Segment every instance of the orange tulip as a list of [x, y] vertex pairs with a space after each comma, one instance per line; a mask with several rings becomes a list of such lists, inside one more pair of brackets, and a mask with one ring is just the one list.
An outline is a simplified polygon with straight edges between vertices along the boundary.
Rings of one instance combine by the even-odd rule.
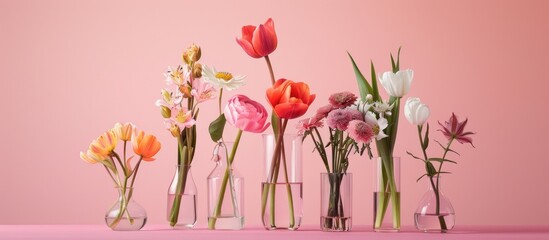
[[274, 22], [270, 17], [264, 24], [260, 24], [258, 27], [249, 25], [242, 27], [242, 37], [236, 39], [237, 42], [243, 49], [248, 55], [254, 58], [259, 58], [267, 56], [275, 50], [277, 46], [277, 38], [276, 33], [274, 27]]
[[152, 135], [147, 135], [142, 131], [135, 131], [132, 139], [132, 144], [135, 154], [141, 156], [144, 161], [151, 161], [156, 160], [152, 157], [160, 150], [161, 146], [160, 141], [157, 141], [156, 137]]
[[304, 115], [314, 100], [316, 96], [315, 94], [310, 94], [309, 86], [305, 83], [301, 82], [294, 82], [291, 80], [283, 79], [279, 79], [272, 88], [267, 89], [266, 95], [268, 100], [279, 118], [286, 119], [292, 119]]
[[111, 154], [116, 147], [117, 143], [117, 139], [113, 131], [107, 131], [92, 142], [89, 149], [94, 153], [101, 156], [106, 156]]

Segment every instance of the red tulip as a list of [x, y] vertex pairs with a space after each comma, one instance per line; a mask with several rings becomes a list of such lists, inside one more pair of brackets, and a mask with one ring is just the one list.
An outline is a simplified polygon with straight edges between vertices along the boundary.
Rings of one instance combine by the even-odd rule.
[[243, 49], [247, 54], [254, 58], [259, 58], [267, 56], [275, 50], [277, 46], [277, 38], [276, 33], [274, 27], [274, 22], [270, 17], [264, 24], [260, 24], [258, 27], [249, 25], [242, 27], [242, 37], [236, 39], [237, 42]]
[[291, 119], [299, 117], [305, 114], [309, 107], [315, 99], [315, 94], [310, 94], [309, 86], [305, 83], [301, 82], [294, 82], [291, 80], [283, 79], [279, 79], [272, 88], [267, 89], [266, 95], [268, 100], [278, 117], [284, 119]]

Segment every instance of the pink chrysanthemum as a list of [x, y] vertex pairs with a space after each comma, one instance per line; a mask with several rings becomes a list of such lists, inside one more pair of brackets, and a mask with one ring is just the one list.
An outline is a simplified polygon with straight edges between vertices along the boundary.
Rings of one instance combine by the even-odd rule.
[[348, 133], [350, 138], [354, 140], [355, 142], [360, 143], [366, 144], [371, 142], [374, 137], [374, 133], [370, 125], [363, 121], [357, 120], [353, 120], [349, 122], [348, 127], [346, 131]]
[[343, 131], [347, 129], [348, 124], [352, 119], [352, 114], [348, 111], [344, 109], [336, 109], [328, 113], [327, 120], [327, 125], [331, 128], [337, 129]]
[[321, 119], [315, 119], [317, 118], [314, 117], [305, 119], [299, 121], [296, 127], [299, 135], [304, 134], [305, 132], [310, 130], [315, 127], [323, 127], [323, 122], [319, 120]]
[[336, 93], [331, 95], [329, 98], [329, 103], [335, 108], [346, 108], [354, 104], [357, 99], [356, 95], [350, 92], [339, 92], [341, 93]]
[[335, 108], [331, 105], [325, 105], [317, 110], [316, 115], [313, 117], [317, 119], [322, 119], [328, 116], [328, 114]]
[[356, 109], [348, 108], [344, 110], [350, 113], [352, 121], [353, 120], [357, 120], [364, 121], [364, 117], [363, 113], [362, 113]]

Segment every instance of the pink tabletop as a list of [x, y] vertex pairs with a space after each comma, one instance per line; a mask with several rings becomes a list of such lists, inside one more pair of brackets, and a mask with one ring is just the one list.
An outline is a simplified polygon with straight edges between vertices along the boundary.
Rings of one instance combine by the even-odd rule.
[[66, 240], [92, 239], [119, 240], [130, 239], [134, 240], [147, 239], [161, 240], [166, 239], [186, 239], [195, 240], [199, 239], [224, 240], [236, 239], [241, 240], [271, 239], [276, 240], [291, 240], [295, 239], [320, 240], [324, 239], [328, 240], [361, 239], [375, 240], [392, 239], [435, 239], [439, 240], [454, 239], [466, 240], [471, 239], [493, 240], [512, 239], [528, 240], [538, 239], [549, 240], [549, 226], [528, 227], [506, 226], [459, 226], [449, 233], [442, 234], [438, 233], [424, 233], [416, 231], [413, 227], [404, 227], [400, 233], [374, 233], [369, 227], [363, 226], [355, 227], [352, 232], [338, 233], [320, 232], [313, 226], [306, 226], [297, 231], [266, 231], [258, 227], [237, 231], [212, 231], [204, 229], [186, 230], [173, 230], [165, 226], [159, 225], [146, 226], [141, 231], [123, 232], [117, 232], [100, 225], [0, 225], [0, 239], [4, 240], [33, 239], [51, 239]]

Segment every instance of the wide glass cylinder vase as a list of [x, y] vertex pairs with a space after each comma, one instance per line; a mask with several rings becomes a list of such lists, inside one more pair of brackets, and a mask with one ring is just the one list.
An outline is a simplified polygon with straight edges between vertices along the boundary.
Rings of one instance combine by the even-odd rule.
[[320, 209], [321, 211], [320, 224], [322, 231], [350, 231], [352, 227], [352, 173], [321, 173], [321, 200]]
[[167, 199], [167, 220], [173, 228], [178, 228], [183, 229], [194, 228], [197, 221], [197, 189], [192, 174], [190, 166], [176, 165], [176, 170], [173, 178], [168, 190]]
[[244, 179], [228, 160], [234, 144], [230, 142], [225, 143], [219, 142], [215, 147], [213, 153], [213, 159], [216, 165], [210, 174], [207, 179], [208, 195], [208, 229], [241, 230], [244, 226]]
[[373, 196], [374, 210], [374, 231], [381, 232], [396, 232], [400, 231], [400, 157], [379, 157], [375, 159], [374, 168], [374, 183], [375, 183]]
[[426, 232], [446, 232], [452, 229], [455, 224], [455, 212], [450, 200], [446, 197], [442, 191], [441, 176], [437, 177], [425, 177], [428, 185], [428, 189], [419, 203], [414, 215], [415, 227], [419, 230]]
[[121, 187], [117, 187], [118, 193], [119, 195], [117, 200], [110, 209], [106, 212], [105, 219], [106, 223], [112, 230], [119, 231], [133, 231], [140, 230], [146, 223], [147, 219], [147, 215], [145, 209], [134, 200], [133, 193], [133, 188], [127, 187], [125, 188]]
[[294, 134], [286, 134], [279, 136], [272, 134], [263, 134], [262, 155], [264, 166], [264, 179], [262, 183], [261, 199], [262, 203], [261, 210], [263, 227], [268, 230], [282, 229], [295, 230], [299, 228], [303, 215], [302, 150], [302, 136]]

